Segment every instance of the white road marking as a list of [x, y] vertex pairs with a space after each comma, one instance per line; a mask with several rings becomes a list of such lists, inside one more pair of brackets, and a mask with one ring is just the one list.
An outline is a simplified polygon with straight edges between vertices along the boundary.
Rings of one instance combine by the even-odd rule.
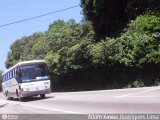
[[12, 101], [4, 100], [0, 100], [1, 102], [6, 103], [14, 104], [19, 105], [25, 106], [38, 109], [41, 109], [53, 111], [64, 113], [77, 114], [83, 114], [83, 113], [72, 111], [60, 109], [53, 108], [55, 109], [51, 108], [49, 108], [37, 106], [30, 105], [22, 103], [20, 103]]
[[127, 97], [134, 98], [160, 98], [160, 96], [129, 96]]
[[130, 96], [137, 95], [144, 93], [151, 92], [149, 91], [154, 91], [160, 89], [160, 88], [152, 88], [154, 89], [150, 89], [143, 91], [130, 94], [123, 95], [114, 97], [115, 98], [121, 98]]

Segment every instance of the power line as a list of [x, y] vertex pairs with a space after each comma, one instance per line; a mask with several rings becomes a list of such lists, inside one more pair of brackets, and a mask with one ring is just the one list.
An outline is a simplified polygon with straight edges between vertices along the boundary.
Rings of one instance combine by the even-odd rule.
[[25, 19], [24, 19], [17, 21], [5, 24], [1, 25], [0, 26], [1, 27], [3, 27], [15, 24], [27, 21], [39, 18], [53, 14], [64, 11], [74, 8], [79, 6], [81, 5], [77, 5], [63, 9], [52, 12], [44, 14], [37, 16]]

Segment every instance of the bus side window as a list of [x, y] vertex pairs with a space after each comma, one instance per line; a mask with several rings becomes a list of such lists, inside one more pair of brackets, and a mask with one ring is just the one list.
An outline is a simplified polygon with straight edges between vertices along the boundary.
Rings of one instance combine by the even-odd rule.
[[14, 77], [16, 77], [16, 69], [14, 69]]
[[12, 71], [10, 71], [10, 79], [12, 79]]
[[10, 78], [10, 73], [8, 71], [7, 75], [8, 73], [8, 81]]
[[5, 78], [5, 75], [2, 76], [2, 79], [3, 83], [5, 80], [4, 76]]
[[6, 81], [6, 74], [4, 74], [4, 81]]
[[6, 74], [4, 74], [4, 79], [6, 82]]
[[14, 68], [12, 71], [12, 76], [14, 79]]
[[14, 77], [13, 74], [13, 70], [11, 70], [12, 78]]
[[11, 78], [10, 73], [9, 71], [8, 73], [8, 77], [9, 75], [8, 79], [10, 79]]
[[7, 72], [7, 80], [9, 80], [9, 72]]
[[6, 80], [5, 78], [6, 81], [7, 79], [7, 72], [5, 75]]
[[7, 75], [8, 73], [8, 81], [10, 78], [10, 73], [8, 71]]
[[10, 79], [9, 72], [7, 74], [7, 80], [9, 80]]
[[13, 78], [15, 78], [15, 69], [13, 69]]

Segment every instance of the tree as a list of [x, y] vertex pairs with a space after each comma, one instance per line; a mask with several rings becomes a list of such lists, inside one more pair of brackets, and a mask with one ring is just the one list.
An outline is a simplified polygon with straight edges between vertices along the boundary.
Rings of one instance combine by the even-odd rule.
[[135, 17], [144, 13], [148, 10], [159, 10], [160, 8], [160, 4], [159, 0], [81, 0], [81, 7], [83, 8], [83, 12], [85, 16], [86, 19], [92, 22], [95, 33], [95, 37], [97, 41], [106, 37], [114, 37], [120, 34], [130, 20], [135, 19]]
[[26, 36], [21, 38], [21, 39], [16, 40], [11, 46], [10, 49], [9, 53], [8, 51], [7, 61], [5, 62], [6, 68], [8, 68], [14, 65], [18, 62], [20, 61], [27, 60], [35, 59], [35, 57], [32, 53], [32, 48], [36, 42], [40, 40], [42, 37], [42, 39], [44, 38], [44, 34], [42, 33], [33, 33], [35, 34], [26, 37]]
[[85, 50], [86, 49], [82, 50], [81, 46], [82, 48], [81, 42], [83, 41], [89, 42], [93, 39], [93, 35], [94, 33], [92, 29], [92, 27], [90, 23], [84, 20], [79, 24], [75, 22], [76, 21], [72, 19], [66, 22], [63, 21], [59, 21], [61, 20], [56, 21], [51, 25], [50, 26], [48, 31], [47, 32], [47, 37], [49, 42], [50, 50], [51, 50], [47, 56], [46, 55], [46, 60], [48, 64], [48, 65], [53, 72], [53, 73], [58, 74], [62, 74], [66, 73], [72, 69], [78, 69], [81, 65], [80, 61], [83, 61], [83, 54], [82, 54]]
[[118, 57], [115, 59], [119, 60], [120, 63], [124, 63], [127, 66], [133, 67], [131, 66], [145, 67], [145, 65], [150, 64], [159, 64], [160, 62], [160, 26], [159, 28], [160, 22], [160, 17], [155, 15], [145, 14], [147, 15], [142, 15], [137, 17], [135, 21], [131, 21], [128, 25], [124, 32], [117, 40], [119, 44], [119, 52], [116, 56]]
[[31, 54], [32, 54], [34, 59], [44, 59], [48, 52], [50, 51], [49, 46], [48, 39], [47, 41], [46, 35], [42, 35], [41, 37], [37, 38], [35, 43], [34, 44], [31, 49]]
[[49, 46], [50, 50], [54, 51], [55, 52], [63, 48], [64, 47], [70, 47], [77, 44], [78, 43], [85, 37], [89, 37], [92, 38], [93, 34], [89, 31], [92, 31], [92, 27], [87, 22], [86, 25], [84, 21], [82, 24], [80, 24], [76, 23], [75, 20], [71, 19], [69, 20], [65, 23], [64, 21], [60, 20], [54, 21], [53, 24], [50, 25], [48, 30], [47, 33], [47, 38], [49, 42]]

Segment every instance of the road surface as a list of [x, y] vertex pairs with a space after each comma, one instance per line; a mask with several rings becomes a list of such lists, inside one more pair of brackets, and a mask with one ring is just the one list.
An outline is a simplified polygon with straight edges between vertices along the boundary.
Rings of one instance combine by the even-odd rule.
[[52, 114], [50, 115], [57, 114], [110, 114], [160, 114], [160, 86], [156, 87], [148, 87], [142, 88], [126, 89], [108, 90], [96, 91], [78, 92], [74, 92], [54, 93], [48, 94], [45, 99], [40, 99], [40, 97], [38, 96], [27, 99], [23, 102], [19, 102], [18, 100], [5, 100], [4, 96], [0, 92], [0, 114]]

